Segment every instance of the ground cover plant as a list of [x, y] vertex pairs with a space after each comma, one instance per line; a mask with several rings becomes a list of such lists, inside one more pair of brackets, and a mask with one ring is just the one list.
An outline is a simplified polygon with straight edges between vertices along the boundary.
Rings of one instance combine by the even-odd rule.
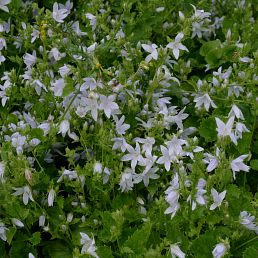
[[255, 258], [258, 252], [258, 203], [257, 199], [258, 145], [257, 130], [258, 96], [258, 1], [244, 0], [215, 0], [211, 1], [191, 0], [144, 0], [42, 1], [0, 0], [0, 257], [15, 258], [129, 257], [134, 258], [184, 257], [207, 258], [233, 257]]

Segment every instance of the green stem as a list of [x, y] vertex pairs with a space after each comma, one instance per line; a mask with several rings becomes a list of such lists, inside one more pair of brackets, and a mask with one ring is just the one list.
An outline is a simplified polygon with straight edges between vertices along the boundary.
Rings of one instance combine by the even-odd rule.
[[58, 126], [59, 126], [62, 121], [69, 110], [74, 101], [80, 92], [81, 91], [77, 91], [70, 102], [66, 109], [64, 113], [61, 117], [59, 121]]
[[235, 249], [234, 248], [233, 252], [241, 248], [251, 242], [257, 239], [258, 239], [258, 236], [255, 237], [245, 242], [239, 246]]

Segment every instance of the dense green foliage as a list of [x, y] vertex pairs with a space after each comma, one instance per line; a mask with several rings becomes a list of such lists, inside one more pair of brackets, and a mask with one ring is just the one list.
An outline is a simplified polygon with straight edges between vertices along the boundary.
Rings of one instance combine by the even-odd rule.
[[0, 258], [72, 258], [87, 257], [114, 258], [123, 257], [134, 258], [185, 257], [206, 258], [213, 257], [256, 258], [258, 251], [258, 203], [257, 198], [258, 174], [258, 139], [257, 135], [258, 91], [258, 1], [244, 0], [185, 1], [173, 0], [128, 0], [58, 1], [44, 1], [0, 0]]

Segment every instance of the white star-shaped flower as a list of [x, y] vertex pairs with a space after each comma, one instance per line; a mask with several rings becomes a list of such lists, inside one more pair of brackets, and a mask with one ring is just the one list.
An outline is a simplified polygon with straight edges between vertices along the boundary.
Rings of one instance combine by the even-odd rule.
[[174, 244], [170, 246], [170, 250], [172, 257], [173, 258], [177, 258], [175, 257], [181, 258], [185, 258], [185, 253], [183, 252], [182, 251], [177, 244]]
[[228, 248], [224, 243], [220, 243], [216, 245], [212, 252], [213, 258], [219, 258], [223, 257], [226, 253], [228, 249]]
[[98, 95], [94, 93], [90, 93], [88, 98], [84, 98], [82, 99], [82, 103], [84, 107], [85, 112], [86, 112], [90, 111], [93, 119], [96, 121], [97, 121], [98, 117], [98, 112], [99, 106], [98, 99]]
[[142, 44], [142, 48], [147, 52], [150, 53], [145, 59], [145, 60], [148, 64], [152, 59], [157, 60], [158, 58], [157, 45], [155, 44]]
[[100, 103], [99, 108], [100, 110], [104, 110], [105, 115], [106, 115], [109, 119], [111, 115], [114, 110], [118, 110], [119, 108], [118, 104], [115, 101], [114, 103], [115, 97], [114, 95], [111, 95], [107, 97], [103, 95], [100, 95]]
[[205, 94], [201, 96], [196, 95], [194, 101], [196, 103], [195, 107], [199, 109], [203, 106], [204, 106], [205, 110], [208, 111], [211, 105], [213, 108], [217, 108], [217, 107], [210, 97], [209, 94], [205, 93], [207, 94]]
[[64, 87], [65, 87], [65, 80], [62, 78], [55, 81], [56, 82], [51, 83], [51, 89], [54, 93], [55, 96], [60, 97], [62, 96]]
[[7, 240], [6, 231], [9, 230], [9, 229], [5, 227], [5, 224], [0, 221], [0, 239], [3, 239], [1, 240], [6, 241]]
[[220, 193], [217, 192], [216, 189], [212, 188], [211, 191], [211, 192], [213, 199], [214, 203], [210, 206], [210, 210], [212, 210], [216, 209], [216, 208], [221, 206], [222, 202], [224, 199], [226, 194], [226, 190]]
[[29, 199], [32, 201], [34, 201], [30, 188], [27, 186], [23, 186], [25, 187], [17, 188], [12, 188], [17, 191], [12, 194], [12, 195], [16, 196], [23, 195], [23, 202], [26, 206], [28, 203]]
[[234, 122], [234, 117], [230, 117], [226, 124], [218, 118], [216, 116], [215, 120], [216, 120], [217, 127], [216, 129], [218, 133], [218, 137], [221, 138], [228, 136], [229, 136], [232, 142], [236, 145], [237, 145], [237, 140], [233, 132], [232, 131], [233, 126]]
[[96, 252], [95, 240], [90, 238], [87, 234], [80, 232], [81, 237], [80, 242], [82, 246], [81, 253], [82, 254], [88, 254], [96, 258], [100, 258], [99, 257]]
[[140, 146], [138, 142], [136, 142], [136, 146], [135, 149], [130, 145], [128, 143], [127, 149], [129, 152], [129, 154], [124, 155], [121, 159], [121, 161], [131, 161], [131, 168], [134, 170], [138, 162], [140, 165], [144, 165], [144, 159], [141, 153], [141, 151]]
[[5, 5], [7, 5], [12, 1], [10, 0], [0, 0], [0, 9], [6, 12], [9, 12], [9, 10], [7, 6]]
[[124, 114], [118, 121], [118, 118], [115, 116], [114, 118], [116, 122], [116, 126], [115, 129], [117, 134], [122, 135], [126, 133], [126, 129], [127, 131], [130, 127], [130, 125], [125, 123], [124, 122], [125, 118]]
[[258, 236], [258, 226], [255, 222], [256, 218], [246, 211], [242, 211], [241, 213], [240, 211], [240, 223], [245, 227], [250, 230], [255, 231]]
[[170, 42], [166, 47], [170, 49], [172, 49], [173, 54], [176, 59], [180, 58], [179, 57], [180, 50], [187, 51], [188, 53], [188, 49], [181, 43], [181, 41], [184, 36], [184, 35], [181, 31], [176, 37], [174, 41]]
[[228, 115], [228, 117], [235, 117], [242, 120], [245, 120], [242, 112], [236, 105], [233, 105]]
[[242, 155], [237, 158], [231, 161], [231, 168], [233, 172], [233, 178], [236, 179], [235, 175], [236, 173], [237, 172], [242, 171], [249, 172], [249, 166], [248, 166], [243, 163], [244, 159], [245, 159], [249, 156], [247, 155]]
[[65, 22], [63, 20], [69, 15], [70, 11], [68, 9], [64, 8], [60, 8], [60, 7], [56, 1], [53, 6], [53, 10], [52, 15], [53, 19], [60, 23], [61, 23]]
[[158, 164], [164, 164], [166, 170], [169, 171], [171, 166], [171, 163], [173, 160], [177, 160], [175, 155], [173, 154], [175, 153], [171, 153], [171, 151], [167, 148], [161, 145], [160, 147], [162, 154], [162, 155], [157, 161]]

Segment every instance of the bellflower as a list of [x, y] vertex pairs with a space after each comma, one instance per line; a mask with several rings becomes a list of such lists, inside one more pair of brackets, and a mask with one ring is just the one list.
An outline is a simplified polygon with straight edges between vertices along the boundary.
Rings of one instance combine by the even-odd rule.
[[216, 245], [212, 252], [213, 257], [216, 258], [220, 258], [224, 256], [229, 248], [230, 247], [227, 247], [224, 243], [220, 243]]
[[255, 232], [258, 236], [258, 226], [255, 222], [255, 216], [253, 216], [249, 213], [247, 211], [244, 211], [240, 212], [240, 222], [243, 226], [252, 231], [256, 231]]
[[[206, 201], [207, 197], [206, 195], [205, 197], [205, 193], [207, 192], [204, 188], [206, 185], [206, 180], [202, 178], [199, 179], [199, 180], [196, 188], [197, 192], [195, 196], [196, 200], [196, 204], [197, 203], [202, 206], [206, 204], [207, 200]], [[195, 209], [194, 207], [196, 206], [192, 205], [192, 209], [194, 210]]]
[[160, 147], [162, 154], [162, 155], [157, 161], [158, 164], [164, 164], [166, 170], [169, 171], [171, 166], [172, 161], [177, 160], [175, 155], [169, 151], [169, 149], [161, 145]]
[[121, 137], [119, 138], [113, 138], [110, 140], [114, 141], [114, 146], [113, 144], [112, 150], [120, 149], [123, 153], [127, 150], [129, 145], [126, 141], [125, 138]]
[[135, 149], [130, 145], [127, 146], [127, 151], [128, 149], [129, 154], [124, 155], [121, 159], [121, 161], [131, 161], [131, 168], [134, 170], [138, 162], [140, 165], [144, 165], [144, 160], [142, 155], [141, 152], [140, 146], [138, 142], [136, 142], [136, 146]]
[[235, 117], [242, 120], [245, 120], [242, 112], [236, 105], [233, 105], [228, 115], [228, 117]]
[[116, 122], [116, 126], [115, 129], [117, 134], [122, 135], [124, 135], [129, 128], [130, 128], [130, 125], [125, 123], [124, 122], [125, 118], [124, 114], [118, 121], [118, 119], [116, 115], [114, 118]]
[[215, 119], [216, 121], [217, 127], [216, 129], [218, 133], [218, 138], [223, 138], [227, 136], [229, 136], [232, 142], [236, 145], [237, 145], [237, 140], [232, 130], [234, 122], [234, 117], [230, 117], [227, 123], [222, 122], [219, 118], [216, 117]]
[[0, 9], [4, 11], [9, 13], [9, 10], [7, 6], [5, 5], [7, 5], [12, 1], [10, 0], [0, 0]]
[[56, 193], [54, 189], [51, 189], [48, 194], [48, 205], [49, 207], [53, 206], [54, 200]]
[[247, 153], [246, 155], [242, 155], [235, 159], [231, 161], [231, 168], [233, 172], [233, 177], [235, 181], [236, 177], [236, 172], [242, 171], [249, 172], [249, 166], [248, 166], [243, 163], [244, 159], [246, 159], [248, 157]]
[[147, 52], [150, 53], [145, 59], [146, 63], [149, 63], [152, 59], [157, 60], [158, 58], [157, 45], [155, 44], [142, 44], [142, 48]]
[[134, 177], [134, 171], [130, 169], [126, 169], [122, 175], [120, 181], [120, 183], [119, 183], [121, 191], [124, 192], [124, 191], [126, 192], [132, 190], [132, 189], [134, 185], [134, 181], [133, 183]]
[[175, 257], [181, 258], [185, 258], [185, 253], [183, 252], [182, 251], [177, 244], [174, 244], [170, 246], [170, 250], [172, 257], [173, 258], [177, 258]]
[[60, 183], [63, 179], [65, 177], [69, 179], [70, 180], [77, 179], [78, 177], [77, 172], [74, 170], [67, 170], [65, 169], [64, 171], [57, 181], [57, 183]]
[[211, 192], [213, 199], [214, 203], [210, 206], [210, 210], [212, 210], [216, 209], [216, 208], [221, 206], [222, 202], [224, 199], [226, 194], [226, 190], [220, 193], [217, 192], [216, 189], [212, 188], [211, 191]]
[[212, 155], [208, 153], [204, 153], [205, 158], [203, 160], [205, 164], [208, 164], [207, 168], [207, 172], [210, 172], [217, 168], [217, 167], [219, 163], [219, 156], [220, 152], [219, 148], [216, 148], [216, 155]]
[[181, 31], [176, 37], [174, 41], [170, 42], [166, 47], [170, 49], [172, 49], [173, 54], [176, 59], [180, 58], [179, 57], [179, 54], [180, 50], [186, 51], [189, 52], [187, 48], [181, 43], [182, 38], [183, 40], [184, 35]]
[[17, 188], [12, 188], [17, 191], [12, 194], [12, 195], [16, 196], [23, 195], [23, 202], [26, 206], [28, 204], [29, 200], [34, 201], [33, 196], [32, 198], [31, 188], [30, 190], [29, 186], [23, 186], [25, 187]]
[[0, 162], [0, 182], [3, 183], [4, 181], [4, 176], [5, 166], [4, 162]]
[[56, 1], [53, 6], [53, 9], [52, 16], [54, 20], [60, 23], [63, 23], [65, 18], [69, 15], [70, 11], [65, 8], [61, 7], [60, 9], [60, 3], [59, 5]]
[[6, 228], [4, 223], [0, 221], [0, 238], [4, 241], [6, 241], [7, 240], [6, 231], [9, 230], [7, 227]]
[[176, 173], [173, 178], [173, 179], [170, 184], [170, 185], [166, 191], [165, 192], [166, 195], [165, 200], [168, 202], [169, 206], [165, 211], [164, 214], [172, 214], [171, 217], [172, 218], [173, 218], [178, 210], [179, 210], [180, 206], [179, 202], [178, 202], [180, 194], [179, 193], [180, 186], [179, 183], [179, 178], [178, 173]]
[[19, 219], [13, 218], [11, 220], [13, 224], [21, 228], [25, 226], [24, 225]]
[[99, 257], [96, 252], [95, 240], [90, 238], [87, 234], [80, 232], [81, 237], [80, 242], [82, 246], [81, 253], [82, 254], [88, 254], [96, 258], [100, 258]]
[[[98, 111], [99, 109], [98, 96], [99, 98], [98, 94], [91, 92], [93, 93], [90, 93], [88, 98], [83, 98], [82, 100], [83, 108], [85, 109], [85, 113], [86, 112], [90, 111], [92, 117], [96, 122], [98, 118]], [[111, 110], [107, 111], [110, 112], [110, 111]]]
[[109, 119], [111, 115], [114, 110], [118, 110], [119, 108], [118, 104], [115, 101], [114, 103], [115, 97], [114, 95], [111, 95], [107, 97], [103, 95], [100, 95], [100, 100], [99, 109], [104, 111], [105, 114]]
[[51, 89], [54, 93], [55, 96], [60, 97], [62, 96], [64, 87], [65, 87], [65, 80], [62, 78], [57, 80], [56, 81], [51, 83]]
[[201, 96], [196, 95], [194, 99], [195, 104], [196, 103], [195, 107], [199, 109], [203, 106], [204, 106], [205, 110], [208, 111], [209, 111], [210, 106], [214, 108], [218, 108], [217, 107], [208, 94], [207, 93]]

